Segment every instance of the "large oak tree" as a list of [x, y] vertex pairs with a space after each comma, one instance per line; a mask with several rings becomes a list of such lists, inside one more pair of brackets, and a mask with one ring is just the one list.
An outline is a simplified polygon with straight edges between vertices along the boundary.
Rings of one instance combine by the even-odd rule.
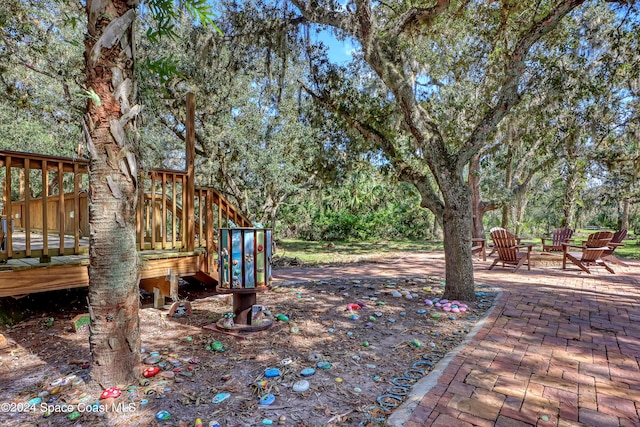
[[[355, 0], [344, 5], [331, 1], [291, 0], [308, 21], [335, 29], [341, 36], [354, 38], [360, 46], [362, 58], [387, 89], [402, 115], [404, 128], [411, 136], [411, 145], [402, 148], [392, 145], [380, 145], [403, 180], [413, 183], [420, 192], [423, 204], [442, 219], [445, 238], [446, 284], [445, 297], [469, 300], [474, 299], [474, 285], [471, 252], [472, 221], [471, 192], [465, 178], [467, 164], [486, 144], [500, 123], [521, 100], [531, 82], [529, 56], [561, 23], [566, 16], [583, 4], [585, 0], [563, 0], [536, 2], [480, 2], [454, 1], [385, 3]], [[437, 186], [425, 185], [431, 175]]]

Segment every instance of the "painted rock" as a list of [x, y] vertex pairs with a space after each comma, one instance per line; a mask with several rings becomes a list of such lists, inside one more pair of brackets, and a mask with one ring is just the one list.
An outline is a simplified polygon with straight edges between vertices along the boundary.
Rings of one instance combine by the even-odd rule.
[[301, 375], [305, 377], [307, 377], [312, 375], [315, 373], [315, 369], [313, 368], [306, 368], [302, 370], [300, 374]]
[[308, 390], [310, 386], [309, 381], [305, 380], [301, 380], [296, 382], [293, 384], [293, 391], [296, 392], [300, 393], [304, 392]]
[[231, 396], [230, 395], [229, 393], [220, 393], [216, 395], [215, 395], [211, 402], [217, 404], [222, 402]]
[[172, 417], [171, 416], [170, 413], [166, 411], [160, 411], [155, 414], [156, 419], [163, 421], [168, 420]]
[[279, 377], [281, 374], [280, 370], [277, 368], [270, 368], [266, 370], [265, 371], [264, 376], [268, 378], [270, 378]]
[[281, 359], [280, 365], [283, 366], [287, 366], [291, 364], [293, 362], [291, 358], [286, 358], [282, 360]]
[[162, 371], [159, 376], [163, 378], [170, 379], [176, 378], [175, 377], [175, 373], [172, 371]]
[[330, 369], [331, 365], [330, 363], [325, 361], [322, 361], [317, 363], [317, 366], [319, 369], [326, 370]]
[[121, 394], [121, 390], [117, 388], [113, 387], [115, 388], [109, 388], [105, 390], [101, 393], [101, 399], [116, 398], [120, 396]]
[[317, 362], [322, 360], [322, 355], [318, 353], [311, 353], [307, 358], [308, 361], [311, 362]]
[[289, 321], [289, 317], [283, 314], [278, 314], [274, 317], [279, 321], [287, 322]]
[[151, 367], [144, 369], [143, 374], [142, 372], [143, 377], [148, 378], [152, 377], [158, 374], [160, 370], [159, 367], [153, 366], [155, 367]]
[[259, 403], [261, 405], [270, 405], [275, 402], [275, 397], [273, 394], [269, 393], [270, 394], [266, 394], [261, 397]]

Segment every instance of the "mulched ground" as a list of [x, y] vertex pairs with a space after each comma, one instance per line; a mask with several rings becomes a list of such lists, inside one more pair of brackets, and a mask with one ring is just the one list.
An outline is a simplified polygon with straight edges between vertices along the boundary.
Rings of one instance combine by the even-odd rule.
[[[119, 399], [102, 401], [101, 411], [112, 404], [114, 409], [108, 417], [102, 412], [89, 412], [90, 405], [97, 401], [102, 390], [90, 380], [81, 363], [89, 360], [88, 335], [75, 332], [69, 320], [86, 310], [85, 289], [34, 295], [14, 302], [2, 301], [0, 307], [30, 307], [25, 318], [14, 326], [1, 328], [0, 332], [8, 341], [0, 353], [0, 421], [5, 426], [38, 425], [46, 426], [151, 425], [192, 426], [198, 417], [206, 427], [215, 421], [224, 426], [284, 425], [289, 426], [378, 426], [402, 400], [407, 389], [459, 343], [493, 303], [496, 291], [479, 285], [477, 302], [469, 303], [467, 312], [454, 314], [424, 302], [440, 298], [443, 288], [440, 278], [412, 277], [394, 279], [331, 280], [279, 285], [269, 292], [258, 294], [258, 302], [270, 310], [273, 316], [285, 314], [289, 322], [275, 322], [273, 327], [243, 339], [207, 330], [203, 326], [214, 323], [232, 308], [229, 297], [210, 294], [202, 288], [190, 285], [181, 286], [180, 299], [192, 301], [193, 312], [186, 317], [168, 317], [166, 311], [149, 308], [141, 309], [140, 315], [145, 364], [140, 369], [157, 365], [162, 372], [147, 383], [143, 381], [124, 388]], [[301, 394], [292, 390], [293, 384], [304, 379], [311, 387]], [[70, 384], [55, 394], [44, 395], [66, 378]], [[260, 398], [271, 392], [276, 399], [271, 405], [262, 405]], [[278, 367], [281, 376], [265, 379], [265, 370]], [[158, 411], [167, 411], [171, 417], [165, 421], [155, 419]], [[315, 373], [307, 378], [300, 375], [304, 368], [315, 368]], [[69, 421], [70, 410], [83, 410], [77, 419]], [[30, 406], [24, 405], [40, 394], [43, 402]], [[359, 310], [347, 310], [348, 304], [360, 305]], [[224, 351], [210, 350], [214, 344], [223, 347]]]

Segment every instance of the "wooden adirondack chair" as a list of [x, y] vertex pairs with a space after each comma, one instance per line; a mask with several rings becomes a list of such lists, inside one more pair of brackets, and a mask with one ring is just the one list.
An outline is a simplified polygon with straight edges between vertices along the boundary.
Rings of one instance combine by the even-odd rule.
[[563, 249], [562, 243], [569, 243], [573, 234], [573, 230], [569, 228], [558, 228], [553, 231], [552, 239], [546, 238], [541, 238], [542, 242], [542, 252], [558, 251], [562, 251]]
[[[522, 238], [516, 236], [512, 233], [501, 227], [494, 227], [490, 229], [490, 235], [493, 237], [494, 232], [506, 233], [505, 236], [513, 237], [516, 241], [519, 246], [521, 239]], [[489, 246], [491, 250], [489, 254], [487, 256], [491, 257], [497, 250], [497, 249], [494, 243]]]
[[[598, 232], [590, 235], [587, 241], [584, 241], [582, 246], [572, 245], [568, 243], [563, 243], [563, 269], [566, 269], [566, 263], [567, 259], [589, 274], [591, 273], [589, 266], [601, 266], [614, 275], [616, 273], [604, 262], [603, 257], [604, 251], [609, 250], [609, 244], [613, 236], [613, 232]], [[569, 252], [570, 248], [579, 248], [583, 252]]]
[[628, 265], [617, 258], [613, 254], [617, 247], [625, 245], [622, 242], [626, 237], [628, 233], [628, 229], [621, 229], [614, 233], [612, 238], [608, 245], [609, 249], [604, 252], [602, 258], [607, 261], [616, 264], [627, 267]]
[[[528, 270], [530, 270], [530, 256], [533, 245], [529, 244], [524, 245], [520, 244], [520, 239], [505, 229], [500, 228], [496, 228], [491, 230], [491, 237], [493, 241], [495, 251], [499, 254], [489, 269], [490, 270], [500, 262], [504, 268], [508, 265], [514, 267], [513, 273], [517, 272], [526, 262]], [[526, 252], [521, 252], [520, 249], [527, 249]]]

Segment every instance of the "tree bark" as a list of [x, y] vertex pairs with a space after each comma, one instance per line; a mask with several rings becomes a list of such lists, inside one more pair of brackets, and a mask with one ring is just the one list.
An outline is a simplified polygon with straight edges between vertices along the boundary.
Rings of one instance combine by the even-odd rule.
[[90, 156], [89, 177], [90, 182], [89, 201], [90, 246], [89, 283], [89, 296], [91, 320], [90, 347], [92, 358], [92, 377], [104, 387], [123, 386], [136, 381], [141, 348], [138, 316], [139, 298], [139, 262], [136, 247], [136, 215], [138, 162], [124, 132], [133, 126], [130, 119], [135, 117], [135, 110], [131, 107], [133, 94], [133, 33], [132, 28], [135, 12], [126, 0], [87, 0], [88, 31], [85, 39], [86, 81], [90, 96], [85, 126], [85, 135]]
[[469, 171], [468, 184], [471, 191], [472, 217], [472, 236], [475, 238], [484, 238], [485, 234], [482, 218], [483, 215], [481, 211], [481, 198], [479, 184], [480, 184], [479, 169], [479, 155], [474, 155], [469, 167]]
[[621, 209], [618, 224], [618, 230], [629, 229], [629, 223], [630, 201], [630, 196], [625, 196], [621, 203]]
[[560, 226], [563, 227], [577, 227], [575, 215], [575, 207], [579, 183], [583, 179], [584, 169], [579, 166], [579, 160], [569, 157], [567, 158], [567, 175], [565, 178], [565, 186], [562, 204], [563, 216]]
[[445, 205], [443, 213], [443, 225], [446, 281], [444, 298], [470, 301], [475, 299], [475, 294], [471, 248], [472, 244], [472, 213], [470, 209], [471, 203], [471, 190], [462, 182], [457, 185], [449, 185], [443, 186], [442, 191], [445, 196]]
[[471, 191], [472, 217], [472, 234], [473, 238], [486, 238], [486, 235], [483, 223], [483, 217], [486, 212], [497, 209], [499, 206], [496, 204], [482, 201], [480, 189], [480, 154], [475, 154], [472, 158], [469, 165], [468, 185]]

